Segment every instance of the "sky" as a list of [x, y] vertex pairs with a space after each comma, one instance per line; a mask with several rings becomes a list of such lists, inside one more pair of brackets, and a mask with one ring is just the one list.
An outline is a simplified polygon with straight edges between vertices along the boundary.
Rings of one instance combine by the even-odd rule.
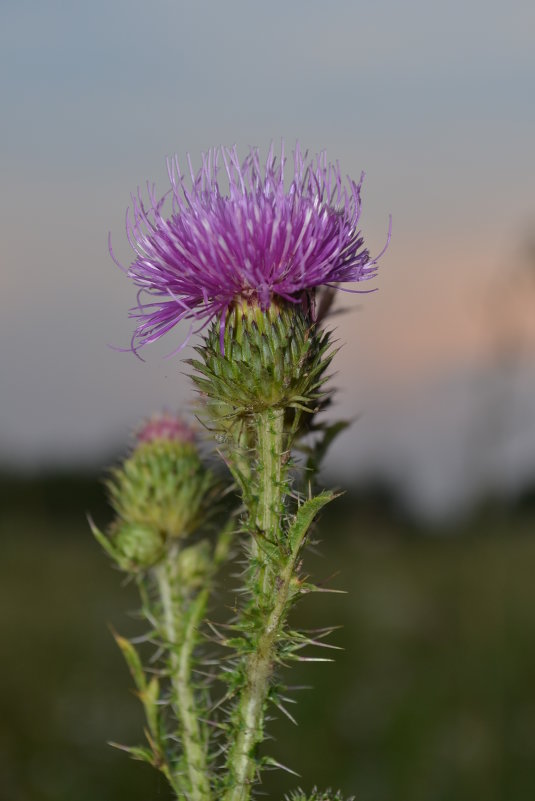
[[[162, 357], [180, 343], [184, 328], [145, 354], [145, 363], [108, 347], [128, 345], [133, 327], [127, 315], [136, 293], [106, 252], [109, 231], [119, 259], [128, 265], [131, 256], [124, 232], [124, 214], [132, 191], [149, 180], [166, 191], [166, 156], [190, 154], [197, 165], [202, 151], [217, 144], [267, 147], [283, 138], [290, 149], [297, 140], [313, 153], [323, 149], [355, 178], [364, 170], [362, 229], [372, 254], [381, 251], [392, 214], [392, 242], [381, 262], [374, 295], [340, 299], [347, 312], [333, 320], [343, 347], [336, 360], [337, 414], [360, 418], [331, 454], [331, 469], [358, 478], [375, 475], [393, 479], [422, 509], [446, 511], [470, 496], [481, 477], [507, 489], [530, 481], [535, 473], [535, 432], [532, 305], [534, 287], [522, 277], [523, 249], [534, 226], [535, 132], [535, 8], [532, 2], [381, 0], [374, 2], [273, 2], [162, 0], [64, 1], [3, 0], [0, 6], [0, 175], [1, 342], [0, 463], [36, 468], [50, 463], [97, 462], [125, 442], [133, 425], [155, 409], [187, 406], [192, 392], [181, 360]], [[505, 369], [498, 369], [500, 330], [522, 328], [521, 344]], [[481, 432], [498, 407], [501, 416], [486, 439]]]

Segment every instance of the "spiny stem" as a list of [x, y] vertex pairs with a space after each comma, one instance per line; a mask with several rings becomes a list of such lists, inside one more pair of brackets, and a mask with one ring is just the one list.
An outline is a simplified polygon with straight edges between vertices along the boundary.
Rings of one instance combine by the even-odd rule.
[[266, 549], [261, 542], [253, 541], [253, 553], [259, 564], [258, 576], [251, 578], [257, 589], [259, 608], [265, 613], [265, 619], [260, 631], [255, 650], [247, 659], [245, 670], [245, 682], [236, 712], [236, 735], [228, 756], [228, 774], [229, 788], [223, 801], [245, 801], [249, 798], [257, 769], [256, 748], [263, 738], [264, 709], [275, 657], [277, 641], [285, 619], [290, 582], [294, 567], [294, 560], [290, 557], [282, 569], [276, 574], [268, 556], [269, 543], [279, 543], [282, 537], [281, 524], [283, 497], [283, 455], [284, 411], [270, 409], [258, 415], [257, 424], [258, 448], [258, 475], [259, 493], [255, 524], [266, 541]]
[[247, 680], [240, 702], [239, 712], [240, 716], [240, 727], [233, 747], [230, 754], [229, 776], [231, 786], [224, 801], [247, 801], [250, 797], [251, 791], [257, 768], [255, 753], [256, 746], [263, 740], [263, 730], [264, 708], [273, 667], [273, 662], [278, 636], [284, 623], [289, 586], [294, 566], [293, 562], [288, 564], [280, 581], [274, 605], [267, 619], [255, 652], [249, 657], [246, 670]]
[[170, 677], [175, 699], [174, 708], [181, 727], [180, 736], [183, 745], [188, 771], [192, 801], [209, 801], [211, 795], [205, 754], [199, 723], [199, 714], [191, 682], [191, 658], [196, 639], [196, 631], [205, 612], [210, 590], [206, 589], [199, 592], [186, 613], [185, 625], [180, 626], [181, 621], [177, 620], [177, 604], [173, 594], [176, 590], [173, 586], [173, 563], [176, 559], [176, 554], [172, 548], [165, 562], [157, 568], [156, 574], [162, 608], [164, 631], [169, 648], [169, 657]]
[[283, 467], [282, 463], [284, 424], [284, 409], [269, 409], [258, 415], [257, 424], [259, 491], [256, 525], [264, 539], [264, 544], [253, 538], [252, 551], [259, 563], [259, 581], [263, 596], [268, 595], [273, 578], [270, 574], [270, 566], [265, 549], [280, 539], [280, 524], [282, 513], [283, 494], [282, 479]]

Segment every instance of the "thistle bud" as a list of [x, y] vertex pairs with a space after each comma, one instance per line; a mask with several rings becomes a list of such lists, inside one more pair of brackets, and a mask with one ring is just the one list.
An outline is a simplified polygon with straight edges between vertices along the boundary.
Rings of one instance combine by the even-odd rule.
[[133, 523], [123, 523], [117, 527], [112, 537], [115, 554], [120, 567], [131, 572], [146, 569], [158, 562], [164, 551], [164, 540], [160, 532], [151, 527]]
[[213, 560], [210, 545], [207, 540], [203, 540], [193, 545], [181, 549], [178, 555], [177, 570], [180, 583], [184, 586], [191, 590], [199, 589], [206, 581], [213, 569]]
[[167, 545], [173, 540], [185, 538], [201, 525], [206, 512], [207, 500], [215, 489], [214, 475], [202, 464], [195, 440], [195, 432], [181, 419], [167, 413], [149, 419], [137, 433], [135, 446], [129, 457], [118, 467], [113, 470], [107, 485], [112, 506], [117, 516], [107, 537], [94, 528], [96, 537], [124, 570], [135, 571], [145, 569], [155, 564], [165, 553]]
[[[301, 790], [300, 789], [286, 797], [286, 801], [345, 801], [339, 791], [335, 792], [330, 789], [325, 791], [321, 791], [316, 788], [313, 788], [312, 793], [308, 794]], [[352, 797], [347, 799], [347, 801], [355, 801], [354, 797]]]

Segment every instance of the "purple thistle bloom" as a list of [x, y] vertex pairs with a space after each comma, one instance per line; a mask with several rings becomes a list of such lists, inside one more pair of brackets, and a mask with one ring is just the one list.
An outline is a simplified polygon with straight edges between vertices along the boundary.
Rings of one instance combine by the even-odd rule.
[[[375, 277], [379, 257], [371, 258], [358, 227], [361, 208], [360, 192], [363, 175], [358, 183], [349, 178], [344, 182], [338, 165], [328, 164], [325, 151], [312, 160], [297, 147], [293, 155], [293, 178], [288, 188], [284, 184], [285, 155], [282, 147], [279, 161], [270, 148], [264, 167], [260, 163], [258, 150], [253, 148], [241, 164], [235, 149], [216, 148], [202, 155], [202, 168], [195, 175], [188, 156], [190, 182], [182, 173], [176, 156], [168, 165], [171, 188], [159, 201], [148, 184], [149, 207], [145, 205], [138, 190], [126, 219], [127, 237], [137, 256], [127, 272], [139, 288], [138, 303], [129, 314], [138, 321], [131, 343], [132, 350], [156, 340], [184, 319], [203, 321], [198, 331], [212, 319], [219, 318], [223, 334], [227, 311], [240, 299], [267, 309], [272, 299], [279, 298], [291, 303], [302, 303], [303, 295], [319, 287], [366, 280]], [[162, 209], [169, 195], [171, 203], [171, 216], [164, 216]], [[150, 297], [145, 301], [140, 300], [144, 293]]]

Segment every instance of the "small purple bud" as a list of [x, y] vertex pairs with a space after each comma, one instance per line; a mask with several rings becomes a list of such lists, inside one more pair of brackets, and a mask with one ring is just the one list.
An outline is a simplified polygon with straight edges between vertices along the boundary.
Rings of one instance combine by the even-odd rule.
[[184, 443], [194, 443], [196, 437], [194, 429], [182, 418], [167, 412], [163, 412], [155, 415], [145, 421], [136, 433], [136, 440], [138, 445], [146, 443], [151, 443], [160, 440]]
[[207, 508], [212, 508], [217, 488], [213, 473], [205, 467], [197, 448], [194, 429], [181, 417], [166, 412], [151, 417], [142, 424], [137, 433], [134, 447], [126, 459], [118, 466], [112, 469], [107, 485], [111, 504], [116, 514], [116, 520], [110, 531], [111, 541], [133, 565], [137, 563], [147, 565], [150, 558], [162, 555], [169, 540], [186, 538], [204, 522]]

